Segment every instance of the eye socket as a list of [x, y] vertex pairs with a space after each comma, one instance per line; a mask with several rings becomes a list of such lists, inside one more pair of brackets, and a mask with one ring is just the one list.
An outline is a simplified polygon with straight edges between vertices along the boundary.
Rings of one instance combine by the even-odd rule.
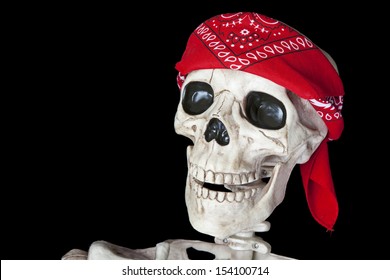
[[270, 129], [275, 130], [284, 127], [286, 120], [286, 111], [285, 107], [281, 101], [274, 97], [264, 92], [260, 92], [252, 91], [247, 95], [246, 100], [245, 112], [249, 122], [256, 126], [260, 128], [266, 129]]
[[187, 84], [184, 89], [184, 94], [182, 102], [182, 105], [185, 112], [191, 115], [195, 115], [200, 114], [206, 111], [210, 107], [213, 102], [214, 94], [212, 87], [208, 83], [196, 81]]

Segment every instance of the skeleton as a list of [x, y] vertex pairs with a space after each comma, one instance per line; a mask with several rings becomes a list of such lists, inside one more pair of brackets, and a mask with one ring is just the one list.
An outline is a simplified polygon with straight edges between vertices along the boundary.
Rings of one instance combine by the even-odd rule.
[[[191, 71], [182, 81], [180, 99], [174, 121], [174, 126], [176, 133], [190, 139], [194, 145], [187, 146], [187, 161], [188, 171], [185, 189], [185, 200], [190, 222], [195, 230], [214, 237], [214, 243], [197, 240], [175, 239], [163, 241], [154, 247], [142, 249], [130, 249], [102, 241], [93, 242], [87, 251], [75, 249], [65, 254], [62, 259], [189, 259], [186, 249], [191, 248], [213, 254], [216, 259], [292, 259], [271, 252], [271, 246], [259, 236], [259, 233], [269, 231], [270, 223], [266, 220], [283, 200], [290, 175], [295, 165], [307, 162], [327, 135], [328, 128], [308, 99], [303, 99], [290, 90], [264, 77], [239, 70], [210, 68]], [[324, 51], [325, 55], [337, 71], [336, 63]]]
[[[167, 240], [152, 248], [131, 250], [102, 241], [94, 242], [89, 249], [88, 254], [79, 250], [74, 250], [65, 255], [64, 259], [77, 258], [102, 259], [187, 259], [186, 249], [190, 247], [195, 249], [212, 253], [219, 259], [261, 259], [288, 258], [271, 253], [271, 246], [254, 233], [268, 231], [271, 225], [266, 220], [284, 198], [288, 180], [294, 166], [306, 162], [328, 132], [326, 126], [308, 101], [298, 97], [293, 93], [267, 79], [248, 73], [225, 69], [195, 70], [186, 78], [174, 122], [176, 132], [191, 139], [195, 145], [187, 147], [188, 172], [185, 195], [191, 225], [198, 231], [215, 237], [215, 245], [201, 241], [181, 240]], [[217, 191], [212, 185], [224, 186]]]

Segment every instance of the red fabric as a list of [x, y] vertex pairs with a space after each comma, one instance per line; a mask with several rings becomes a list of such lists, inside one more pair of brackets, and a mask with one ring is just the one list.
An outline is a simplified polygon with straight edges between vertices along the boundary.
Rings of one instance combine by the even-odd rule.
[[308, 162], [300, 165], [300, 167], [303, 183], [309, 208], [315, 220], [329, 230], [332, 230], [337, 218], [339, 209], [332, 179], [328, 156], [328, 148], [326, 140], [324, 140], [310, 158]]
[[257, 13], [243, 12], [218, 15], [207, 20], [196, 28], [189, 39], [181, 60], [175, 65], [179, 73], [177, 80], [179, 87], [183, 83], [186, 75], [192, 71], [202, 69], [213, 69], [217, 68], [243, 71], [264, 77], [290, 90], [302, 98], [308, 99], [329, 128], [327, 137], [307, 163], [301, 164], [301, 173], [309, 208], [315, 220], [328, 229], [332, 230], [338, 214], [338, 206], [328, 160], [327, 141], [338, 139], [342, 132], [344, 124], [341, 112], [343, 101], [344, 90], [342, 82], [334, 67], [320, 49], [306, 37], [291, 27], [279, 21]]

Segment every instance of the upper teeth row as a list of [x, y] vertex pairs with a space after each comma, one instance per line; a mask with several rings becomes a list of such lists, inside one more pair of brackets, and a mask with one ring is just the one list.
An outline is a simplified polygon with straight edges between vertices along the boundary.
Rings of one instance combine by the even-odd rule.
[[202, 182], [206, 182], [214, 184], [218, 184], [223, 185], [221, 184], [234, 185], [241, 185], [246, 184], [252, 182], [256, 180], [256, 174], [254, 171], [252, 172], [236, 174], [228, 173], [222, 173], [214, 172], [210, 170], [205, 171], [204, 169], [196, 165], [191, 164], [190, 168], [190, 172], [193, 177]]
[[210, 190], [195, 182], [195, 180], [192, 180], [191, 189], [194, 193], [195, 192], [198, 198], [202, 198], [206, 199], [207, 198], [213, 200], [217, 200], [218, 202], [222, 202], [226, 200], [230, 202], [231, 202], [235, 201], [240, 202], [244, 199], [248, 199], [253, 196], [254, 196], [258, 189], [259, 188], [251, 188], [244, 191], [228, 192], [220, 192], [212, 190]]

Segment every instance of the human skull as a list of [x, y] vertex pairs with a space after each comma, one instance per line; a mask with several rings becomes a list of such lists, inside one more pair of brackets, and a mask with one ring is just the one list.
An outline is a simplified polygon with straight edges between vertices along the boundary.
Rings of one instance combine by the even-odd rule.
[[[286, 186], [293, 167], [297, 164], [305, 163], [323, 140], [327, 132], [327, 127], [306, 99], [302, 99], [282, 86], [260, 76], [241, 71], [226, 69], [205, 69], [189, 72], [181, 88], [181, 95], [175, 118], [174, 125], [176, 133], [192, 139], [193, 145], [187, 148], [188, 175], [186, 185], [185, 197], [190, 223], [198, 231], [222, 239], [242, 232], [261, 231], [267, 219], [284, 198]], [[218, 190], [217, 185], [225, 187]]]

